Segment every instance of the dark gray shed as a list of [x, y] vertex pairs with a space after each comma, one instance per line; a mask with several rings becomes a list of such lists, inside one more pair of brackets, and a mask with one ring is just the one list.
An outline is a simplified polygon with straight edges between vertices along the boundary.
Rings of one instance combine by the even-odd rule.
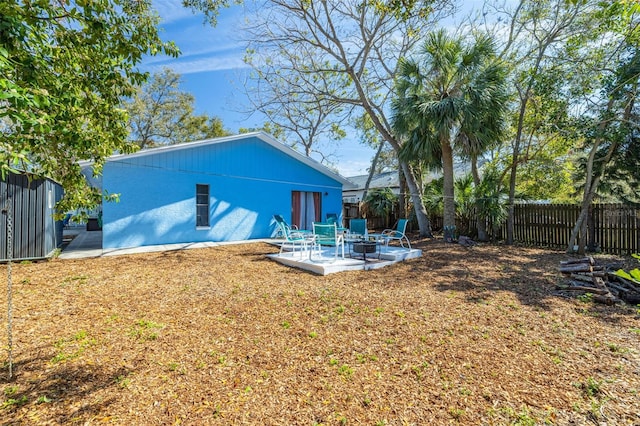
[[63, 222], [54, 220], [55, 204], [61, 199], [63, 192], [61, 185], [49, 179], [29, 179], [26, 174], [17, 174], [9, 173], [3, 178], [0, 174], [0, 261], [8, 261], [8, 221], [10, 213], [12, 224], [11, 228], [13, 247], [12, 260], [41, 259], [51, 256], [55, 249], [62, 246]]

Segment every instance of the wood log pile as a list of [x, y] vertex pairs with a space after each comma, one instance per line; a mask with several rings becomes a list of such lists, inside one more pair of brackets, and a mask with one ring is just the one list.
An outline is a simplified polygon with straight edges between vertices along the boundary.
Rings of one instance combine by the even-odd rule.
[[640, 286], [633, 282], [615, 274], [616, 270], [622, 268], [622, 264], [597, 265], [592, 256], [579, 259], [563, 261], [561, 260], [559, 270], [566, 278], [566, 282], [555, 286], [558, 293], [565, 296], [572, 295], [582, 295], [591, 294], [593, 301], [611, 305], [622, 301], [635, 305], [640, 304]]

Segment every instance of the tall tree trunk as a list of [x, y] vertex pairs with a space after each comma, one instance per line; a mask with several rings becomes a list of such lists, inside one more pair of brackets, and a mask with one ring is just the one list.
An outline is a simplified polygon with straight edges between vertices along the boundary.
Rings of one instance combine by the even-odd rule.
[[364, 201], [368, 193], [370, 184], [375, 173], [378, 161], [384, 147], [385, 142], [381, 141], [374, 157], [371, 164], [368, 175], [363, 192], [362, 199], [361, 201]]
[[432, 237], [432, 233], [430, 224], [426, 210], [417, 183], [417, 181], [409, 165], [404, 161], [400, 161], [401, 168], [405, 177], [411, 200], [413, 204], [417, 219], [421, 237]]
[[[565, 19], [558, 21], [541, 39], [537, 39], [538, 44], [535, 48], [536, 52], [535, 60], [527, 74], [529, 76], [526, 82], [526, 87], [517, 87], [519, 93], [520, 103], [520, 109], [518, 117], [516, 137], [514, 141], [509, 186], [508, 210], [507, 223], [507, 232], [506, 243], [510, 245], [514, 243], [514, 214], [515, 192], [518, 166], [524, 126], [525, 115], [535, 80], [538, 75], [542, 61], [548, 48], [559, 39], [575, 20], [578, 15], [579, 7], [575, 6], [571, 14]], [[521, 0], [517, 7], [516, 14], [520, 11], [525, 2]]]
[[[567, 250], [568, 254], [574, 252], [574, 246], [578, 245], [578, 253], [584, 254], [586, 243], [586, 227], [589, 208], [592, 203], [601, 179], [604, 177], [606, 166], [610, 161], [618, 146], [617, 142], [612, 142], [606, 155], [602, 162], [600, 173], [594, 177], [593, 170], [596, 155], [599, 147], [603, 140], [603, 134], [611, 120], [604, 120], [599, 123], [598, 129], [600, 134], [591, 148], [587, 161], [585, 184], [581, 206], [581, 211], [572, 231], [569, 240]], [[628, 94], [631, 98], [626, 105], [623, 117], [623, 121], [629, 120], [634, 104], [635, 99], [632, 94]], [[605, 116], [610, 115], [614, 105], [614, 99], [612, 95], [608, 102]], [[578, 240], [579, 231], [582, 231], [581, 238]]]
[[407, 218], [407, 206], [406, 193], [407, 187], [406, 180], [403, 173], [401, 167], [398, 171], [399, 193], [399, 205], [398, 218]]
[[454, 187], [453, 154], [451, 145], [448, 139], [441, 141], [443, 176], [443, 202], [444, 206], [443, 217], [443, 226], [452, 230], [455, 225], [455, 210]]
[[[405, 178], [418, 223], [420, 235], [422, 237], [432, 237], [432, 232], [429, 220], [424, 203], [422, 198], [422, 194], [418, 187], [417, 180], [410, 166], [405, 161], [399, 160], [401, 168]], [[392, 146], [398, 156], [402, 147], [400, 142], [390, 133], [389, 128], [382, 123], [375, 110], [369, 103], [365, 102], [363, 106], [369, 115], [376, 128], [387, 142]], [[358, 91], [362, 90], [358, 85]], [[357, 78], [353, 74], [352, 78]]]
[[[480, 241], [488, 241], [488, 237], [486, 227], [486, 219], [481, 213], [481, 206], [480, 200], [476, 199], [476, 217], [477, 239]], [[471, 170], [472, 176], [476, 190], [481, 185], [481, 181], [478, 169], [477, 160], [477, 155], [471, 155]]]
[[[533, 82], [533, 76], [530, 81], [527, 89], [523, 95], [521, 95], [521, 102], [516, 135], [513, 146], [512, 161], [509, 184], [508, 210], [507, 223], [507, 231], [506, 244], [511, 245], [514, 241], [514, 214], [515, 192], [517, 176], [517, 169], [521, 142], [524, 125], [524, 119], [530, 92]], [[537, 70], [540, 59], [539, 58], [535, 69]]]

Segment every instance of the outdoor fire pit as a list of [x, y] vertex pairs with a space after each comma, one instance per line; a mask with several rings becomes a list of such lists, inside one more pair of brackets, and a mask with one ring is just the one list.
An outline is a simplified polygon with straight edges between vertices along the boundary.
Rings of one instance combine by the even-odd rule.
[[368, 261], [366, 255], [369, 253], [375, 253], [378, 249], [378, 243], [371, 241], [360, 241], [358, 242], [353, 242], [352, 246], [354, 253], [362, 254], [364, 262]]

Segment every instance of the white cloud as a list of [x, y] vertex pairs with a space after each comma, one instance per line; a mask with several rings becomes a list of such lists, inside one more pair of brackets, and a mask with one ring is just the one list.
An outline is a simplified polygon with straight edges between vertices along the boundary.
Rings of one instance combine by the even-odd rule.
[[153, 0], [153, 6], [160, 16], [162, 20], [162, 23], [168, 23], [172, 22], [188, 17], [193, 16], [192, 11], [182, 5], [182, 0]]
[[216, 54], [231, 50], [243, 54], [245, 49], [243, 44], [239, 41], [235, 40], [222, 30], [209, 28], [200, 26], [188, 26], [175, 33], [170, 34], [171, 38], [181, 50], [182, 54], [187, 56], [211, 54]]
[[243, 43], [238, 40], [238, 21], [242, 19], [242, 13], [237, 9], [223, 9], [216, 28], [204, 23], [202, 15], [193, 15], [190, 10], [182, 6], [181, 0], [153, 0], [153, 4], [162, 18], [164, 28], [163, 39], [173, 41], [181, 51], [181, 55], [177, 59], [165, 56], [150, 56], [145, 59], [142, 68], [147, 71], [154, 72], [160, 71], [164, 67], [168, 67], [181, 74], [188, 74], [211, 71], [243, 69], [248, 66], [242, 61], [245, 51]]
[[202, 72], [214, 71], [233, 70], [247, 67], [240, 56], [234, 54], [230, 55], [220, 55], [190, 59], [186, 58], [165, 60], [158, 60], [151, 62], [147, 60], [145, 70], [152, 72], [159, 72], [163, 67], [168, 67], [178, 73], [183, 75]]

